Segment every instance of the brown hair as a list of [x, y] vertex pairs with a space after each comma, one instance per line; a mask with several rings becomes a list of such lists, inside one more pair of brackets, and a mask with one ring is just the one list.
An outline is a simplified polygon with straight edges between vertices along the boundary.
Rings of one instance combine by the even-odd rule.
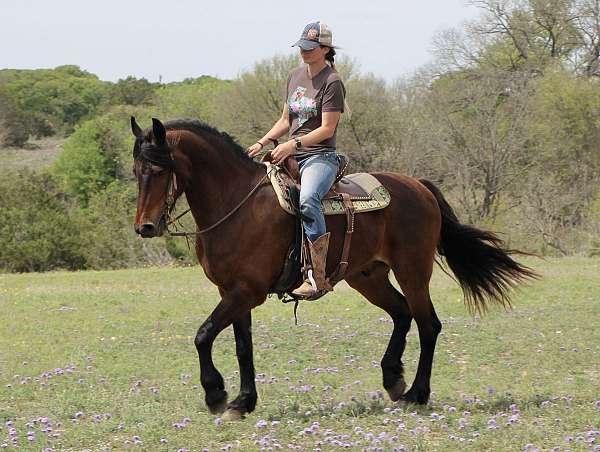
[[330, 51], [326, 54], [325, 59], [330, 65], [334, 70], [335, 68], [334, 57], [336, 54], [335, 49], [332, 47], [330, 47], [329, 50]]

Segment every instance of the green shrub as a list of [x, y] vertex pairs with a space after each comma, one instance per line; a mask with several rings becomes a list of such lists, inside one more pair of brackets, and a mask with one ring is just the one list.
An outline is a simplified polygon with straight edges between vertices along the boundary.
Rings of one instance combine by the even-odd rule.
[[85, 261], [85, 267], [93, 269], [122, 268], [150, 264], [161, 264], [170, 263], [172, 259], [165, 249], [165, 243], [164, 239], [143, 240], [136, 235], [133, 228], [135, 214], [137, 190], [132, 184], [128, 185], [115, 181], [109, 185], [106, 189], [91, 196], [87, 207], [78, 211], [77, 216], [77, 226], [82, 236], [87, 237], [86, 244], [80, 251]]
[[93, 121], [89, 121], [77, 127], [75, 131], [63, 146], [63, 150], [55, 163], [55, 170], [62, 180], [66, 193], [76, 196], [82, 205], [86, 206], [91, 195], [105, 189], [114, 179], [114, 171], [112, 163], [102, 151], [97, 127]]
[[16, 272], [43, 271], [57, 268], [76, 269], [83, 268], [85, 259], [81, 252], [82, 237], [71, 215], [71, 203], [60, 191], [56, 180], [49, 174], [32, 172], [27, 169], [16, 173], [9, 173], [0, 178], [0, 210], [2, 214], [2, 221], [0, 225], [0, 270]]

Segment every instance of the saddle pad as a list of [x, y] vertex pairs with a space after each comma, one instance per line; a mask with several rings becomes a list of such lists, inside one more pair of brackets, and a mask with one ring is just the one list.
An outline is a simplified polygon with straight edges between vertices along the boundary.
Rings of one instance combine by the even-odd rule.
[[[344, 214], [345, 212], [341, 197], [336, 195], [344, 192], [349, 192], [356, 213], [371, 211], [385, 208], [389, 203], [391, 198], [387, 189], [373, 176], [367, 173], [356, 173], [345, 176], [340, 182], [335, 185], [322, 202], [323, 211], [325, 215], [331, 215]], [[291, 204], [288, 187], [295, 184], [287, 175], [276, 166], [266, 162], [267, 172], [272, 185], [277, 195], [280, 204], [283, 209], [290, 214], [295, 215], [295, 210]], [[363, 193], [356, 195], [358, 185]], [[345, 186], [352, 187], [347, 191], [345, 190]]]

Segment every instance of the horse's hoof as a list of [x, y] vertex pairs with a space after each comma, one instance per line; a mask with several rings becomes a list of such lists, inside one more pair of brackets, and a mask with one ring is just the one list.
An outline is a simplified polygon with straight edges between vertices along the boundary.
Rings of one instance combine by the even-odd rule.
[[242, 411], [236, 408], [228, 408], [223, 414], [221, 417], [222, 420], [227, 421], [238, 421], [243, 419], [244, 415]]
[[227, 397], [225, 397], [225, 398], [218, 402], [212, 405], [208, 405], [209, 412], [214, 415], [220, 414], [225, 412], [227, 408]]
[[400, 400], [404, 394], [406, 388], [406, 384], [404, 380], [405, 379], [399, 379], [394, 385], [394, 386], [386, 390], [387, 391], [390, 398], [393, 402], [396, 402]]
[[404, 406], [411, 404], [418, 405], [427, 405], [429, 397], [429, 391], [420, 393], [417, 391], [411, 388], [408, 392], [403, 395], [398, 402], [399, 405]]

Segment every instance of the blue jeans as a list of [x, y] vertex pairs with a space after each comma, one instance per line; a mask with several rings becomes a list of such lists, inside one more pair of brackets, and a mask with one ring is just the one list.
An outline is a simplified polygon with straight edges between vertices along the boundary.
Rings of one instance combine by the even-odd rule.
[[303, 220], [303, 228], [309, 240], [313, 242], [321, 236], [326, 233], [326, 228], [325, 219], [321, 205], [321, 200], [330, 189], [335, 179], [339, 165], [337, 154], [333, 151], [326, 151], [319, 154], [309, 155], [297, 158], [301, 177], [300, 208]]

